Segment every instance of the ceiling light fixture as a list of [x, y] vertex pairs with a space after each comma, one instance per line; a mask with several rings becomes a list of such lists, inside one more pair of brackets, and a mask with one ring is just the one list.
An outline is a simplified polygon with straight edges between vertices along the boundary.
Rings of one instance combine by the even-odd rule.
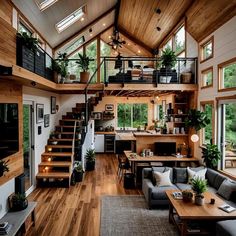
[[59, 0], [44, 0], [44, 1], [40, 3], [37, 1], [36, 2], [36, 3], [38, 6], [40, 10], [40, 11], [44, 11], [45, 10], [51, 6]]
[[161, 31], [161, 28], [160, 27], [156, 27], [157, 31]]
[[106, 26], [106, 23], [103, 23], [103, 26]]
[[107, 44], [113, 48], [111, 49], [117, 50], [119, 46], [121, 49], [122, 47], [122, 45], [127, 43], [126, 42], [125, 40], [121, 40], [119, 34], [119, 32], [118, 31], [114, 31], [114, 32], [111, 38], [113, 40]]
[[55, 25], [56, 28], [59, 33], [60, 33], [73, 24], [84, 16], [85, 12], [85, 6], [81, 7], [68, 16], [66, 17]]
[[81, 19], [81, 22], [84, 21], [85, 18], [83, 16]]

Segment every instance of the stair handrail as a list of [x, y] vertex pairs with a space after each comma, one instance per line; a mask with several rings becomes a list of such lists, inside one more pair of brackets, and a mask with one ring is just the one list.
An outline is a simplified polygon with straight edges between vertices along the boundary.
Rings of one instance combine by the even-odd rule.
[[[75, 141], [76, 135], [77, 121], [75, 121], [74, 126], [73, 136], [72, 145], [72, 168], [73, 168], [74, 162], [75, 148]], [[73, 169], [71, 170], [73, 171]]]
[[85, 123], [87, 126], [89, 119], [89, 111], [88, 107], [89, 109], [88, 98], [88, 88], [91, 83], [91, 82], [95, 76], [98, 71], [101, 67], [104, 62], [104, 58], [103, 58], [99, 65], [94, 72], [88, 81], [86, 85], [84, 90], [85, 98]]

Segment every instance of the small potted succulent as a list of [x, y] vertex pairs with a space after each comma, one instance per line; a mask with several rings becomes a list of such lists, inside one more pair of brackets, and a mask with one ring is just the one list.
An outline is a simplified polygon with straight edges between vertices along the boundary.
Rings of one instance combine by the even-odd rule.
[[9, 170], [9, 168], [7, 164], [9, 161], [10, 160], [4, 161], [5, 160], [0, 160], [0, 177], [2, 177], [4, 173], [4, 172], [8, 172]]
[[25, 194], [16, 193], [15, 195], [14, 193], [14, 195], [10, 197], [10, 203], [9, 201], [11, 211], [20, 211], [26, 209], [28, 205], [28, 201], [25, 195]]
[[191, 202], [193, 197], [193, 195], [192, 191], [188, 190], [185, 190], [183, 191], [182, 192], [183, 201], [185, 202]]
[[204, 203], [204, 196], [203, 194], [206, 190], [207, 192], [207, 180], [197, 177], [192, 179], [191, 180], [192, 189], [195, 193], [195, 204], [198, 205], [203, 205]]
[[75, 182], [81, 182], [83, 179], [83, 172], [84, 174], [83, 168], [81, 162], [77, 161], [75, 161], [74, 164], [73, 175], [74, 173]]
[[91, 171], [95, 169], [95, 159], [96, 161], [95, 150], [90, 148], [87, 150], [85, 157], [86, 159], [86, 171]]

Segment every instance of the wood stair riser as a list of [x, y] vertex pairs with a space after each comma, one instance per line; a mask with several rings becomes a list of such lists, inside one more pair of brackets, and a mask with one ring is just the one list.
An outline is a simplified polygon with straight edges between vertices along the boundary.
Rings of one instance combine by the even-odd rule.
[[42, 162], [55, 161], [55, 162], [58, 161], [58, 162], [62, 161], [66, 161], [71, 162], [72, 160], [72, 158], [70, 157], [62, 157], [48, 156], [41, 156], [41, 160]]
[[45, 166], [39, 165], [39, 173], [51, 173], [55, 172], [59, 173], [57, 172], [64, 173], [72, 173], [71, 171], [71, 167], [61, 167], [53, 166], [55, 167], [49, 166]]

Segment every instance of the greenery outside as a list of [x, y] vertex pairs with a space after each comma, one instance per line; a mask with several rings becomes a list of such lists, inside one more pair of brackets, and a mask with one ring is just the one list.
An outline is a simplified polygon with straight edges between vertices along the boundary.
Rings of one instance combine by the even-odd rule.
[[[203, 130], [203, 141], [202, 139], [203, 144], [211, 144], [213, 132], [212, 129], [212, 122], [211, 122], [206, 125], [206, 126]], [[212, 111], [213, 113], [213, 108], [212, 104], [205, 104], [204, 108], [204, 112], [205, 112], [207, 118], [211, 121], [212, 121], [213, 117]]]
[[236, 150], [236, 103], [230, 103], [225, 105], [225, 135], [226, 145], [226, 150]]
[[118, 118], [118, 127], [121, 128], [128, 128], [126, 127], [133, 128], [144, 127], [148, 122], [148, 105], [144, 103], [140, 103], [138, 104], [118, 104], [117, 116]]
[[[87, 46], [86, 47], [86, 56], [92, 59], [94, 60], [92, 62], [91, 60], [89, 66], [90, 78], [96, 70], [98, 65], [97, 64], [97, 40], [95, 40], [92, 42]], [[93, 83], [96, 83], [97, 81], [97, 76], [96, 74], [91, 82]]]
[[202, 78], [203, 80], [203, 86], [207, 86], [212, 84], [213, 82], [213, 75], [212, 70], [210, 70], [204, 73], [203, 74]]
[[223, 68], [222, 72], [223, 74], [222, 73], [223, 78], [223, 82], [224, 88], [229, 88], [236, 87], [236, 63], [234, 63], [232, 64], [227, 66]]
[[29, 120], [30, 110], [30, 106], [28, 105], [24, 105], [23, 108], [23, 147], [24, 153], [28, 152], [29, 148], [29, 140], [30, 136], [29, 131]]
[[210, 40], [210, 42], [203, 46], [203, 60], [208, 58], [211, 57], [212, 53], [212, 43]]

